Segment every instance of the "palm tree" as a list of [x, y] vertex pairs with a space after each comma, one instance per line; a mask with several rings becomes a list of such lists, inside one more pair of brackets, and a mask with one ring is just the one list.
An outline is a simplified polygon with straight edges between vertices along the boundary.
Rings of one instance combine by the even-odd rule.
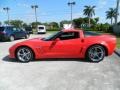
[[112, 8], [109, 8], [108, 12], [107, 10], [106, 13], [106, 17], [107, 19], [111, 19], [111, 26], [113, 23], [113, 19], [115, 19], [116, 13], [116, 9]]
[[97, 6], [83, 6], [86, 8], [83, 10], [85, 17], [86, 15], [89, 19], [89, 26], [90, 28], [91, 21], [90, 21], [93, 15], [95, 15], [95, 9], [93, 9]]

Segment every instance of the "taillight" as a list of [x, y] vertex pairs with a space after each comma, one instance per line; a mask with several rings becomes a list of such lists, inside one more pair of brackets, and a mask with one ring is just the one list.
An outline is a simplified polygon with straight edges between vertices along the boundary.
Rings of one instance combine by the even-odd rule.
[[4, 32], [0, 32], [0, 34], [5, 34], [7, 32], [2, 31]]
[[0, 32], [0, 34], [3, 34], [3, 32]]

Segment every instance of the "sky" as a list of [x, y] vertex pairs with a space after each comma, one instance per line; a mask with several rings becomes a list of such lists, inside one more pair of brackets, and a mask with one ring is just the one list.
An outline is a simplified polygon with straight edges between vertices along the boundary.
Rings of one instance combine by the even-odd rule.
[[[106, 14], [105, 12], [110, 8], [115, 8], [116, 6], [116, 0], [0, 0], [0, 21], [3, 22], [7, 20], [7, 15], [5, 11], [2, 9], [5, 7], [9, 7], [10, 9], [9, 11], [10, 15], [10, 19], [13, 20], [18, 19], [22, 20], [27, 23], [30, 23], [36, 20], [35, 19], [34, 11], [31, 7], [31, 5], [38, 5], [37, 13], [38, 21], [41, 22], [51, 22], [56, 21], [54, 22], [59, 22], [63, 20], [70, 20], [70, 7], [66, 4], [70, 1], [75, 1], [76, 3], [77, 4], [73, 6], [73, 18], [86, 17], [83, 14], [83, 10], [85, 5], [94, 5], [96, 6], [95, 11], [96, 15], [93, 17], [99, 17], [100, 19], [99, 23], [100, 22], [105, 23], [107, 22], [110, 23], [110, 20], [106, 20]], [[119, 20], [117, 21], [120, 21], [120, 17], [119, 15]], [[120, 8], [119, 11], [120, 13]]]

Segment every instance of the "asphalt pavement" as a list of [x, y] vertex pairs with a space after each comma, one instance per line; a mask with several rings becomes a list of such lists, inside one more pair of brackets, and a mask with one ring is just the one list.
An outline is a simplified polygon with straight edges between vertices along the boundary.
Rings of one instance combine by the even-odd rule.
[[116, 49], [115, 52], [120, 58], [120, 49]]
[[[23, 63], [17, 62], [14, 60], [10, 60], [8, 57], [8, 51], [9, 47], [18, 42], [25, 40], [26, 39], [21, 39], [23, 40], [18, 40], [11, 42], [0, 42], [0, 90], [120, 90], [120, 57], [114, 53], [114, 54], [110, 56], [105, 58], [102, 62], [96, 63], [92, 63], [84, 61], [86, 60], [76, 59], [46, 59], [34, 61], [27, 63]], [[43, 37], [46, 35], [32, 35], [31, 38], [36, 37]]]

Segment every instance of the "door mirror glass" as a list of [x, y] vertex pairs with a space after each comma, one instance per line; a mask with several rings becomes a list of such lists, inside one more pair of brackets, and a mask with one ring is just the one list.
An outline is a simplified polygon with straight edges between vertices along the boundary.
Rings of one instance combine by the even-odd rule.
[[60, 41], [60, 39], [58, 38], [56, 38], [55, 41]]

